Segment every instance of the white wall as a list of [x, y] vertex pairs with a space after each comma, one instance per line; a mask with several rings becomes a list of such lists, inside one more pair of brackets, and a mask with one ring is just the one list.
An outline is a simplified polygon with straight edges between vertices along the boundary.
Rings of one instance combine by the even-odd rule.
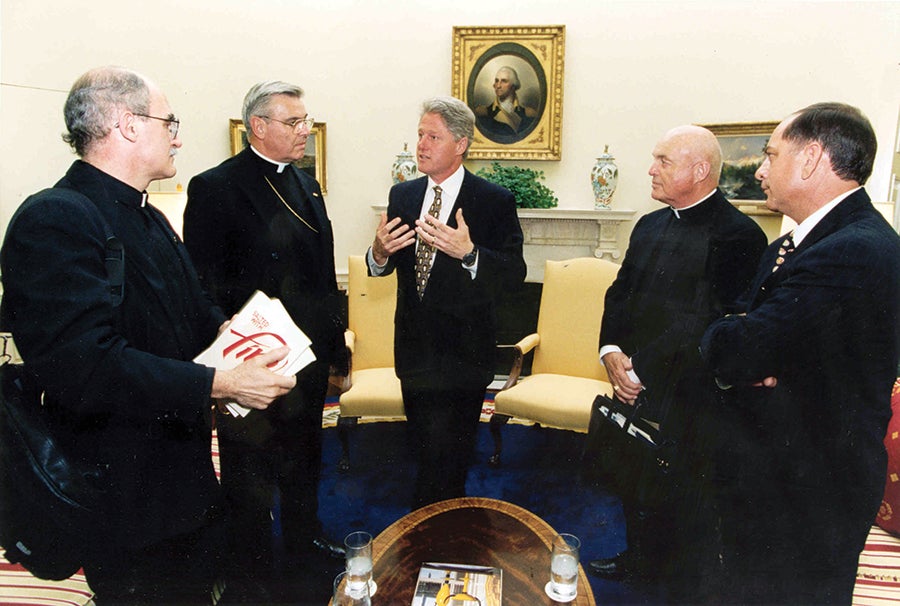
[[874, 123], [881, 147], [869, 188], [875, 199], [886, 199], [900, 96], [900, 2], [676, 1], [518, 0], [514, 4], [468, 0], [443, 3], [421, 0], [158, 0], [152, 3], [117, 0], [0, 0], [0, 194], [0, 227], [26, 195], [54, 183], [74, 158], [59, 138], [63, 130], [62, 105], [69, 86], [86, 68], [115, 63], [139, 70], [159, 83], [182, 121], [184, 146], [178, 157], [179, 175], [159, 187], [167, 191], [229, 155], [227, 119], [239, 116], [242, 97], [252, 83], [269, 77], [292, 81], [306, 88], [309, 113], [327, 124], [328, 207], [335, 227], [338, 270], [346, 269], [346, 255], [361, 253], [371, 241], [375, 218], [369, 205], [386, 202], [390, 166], [405, 141], [414, 146], [419, 103], [428, 96], [450, 93], [452, 25], [565, 24], [566, 36], [561, 162], [518, 162], [544, 171], [563, 208], [592, 208], [589, 170], [606, 143], [617, 157], [621, 176], [613, 206], [645, 212], [652, 209], [646, 172], [653, 144], [664, 131], [677, 124], [776, 120], [816, 100], [840, 100], [859, 106]]

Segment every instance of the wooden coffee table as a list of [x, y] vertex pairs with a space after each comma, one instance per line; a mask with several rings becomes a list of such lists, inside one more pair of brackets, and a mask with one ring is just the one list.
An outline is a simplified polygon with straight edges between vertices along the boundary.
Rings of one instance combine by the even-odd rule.
[[[549, 580], [550, 550], [556, 531], [542, 519], [524, 508], [499, 500], [475, 497], [454, 499], [433, 504], [412, 512], [395, 522], [375, 538], [373, 548], [374, 567], [373, 575], [378, 587], [372, 603], [411, 606], [420, 567], [424, 561], [497, 567], [503, 570], [503, 604], [536, 606], [557, 604], [543, 590]], [[579, 565], [578, 596], [571, 604], [578, 606], [594, 606], [595, 602], [587, 577]]]

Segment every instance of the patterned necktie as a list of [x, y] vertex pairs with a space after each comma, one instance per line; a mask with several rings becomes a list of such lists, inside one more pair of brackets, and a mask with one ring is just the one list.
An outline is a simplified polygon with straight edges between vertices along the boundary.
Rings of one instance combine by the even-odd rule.
[[784, 238], [778, 251], [778, 256], [775, 261], [775, 264], [772, 269], [773, 273], [778, 270], [780, 266], [784, 263], [786, 258], [789, 253], [793, 252], [795, 247], [792, 235], [793, 232], [789, 232]]
[[[426, 285], [428, 281], [435, 252], [434, 246], [419, 239], [415, 264], [416, 287], [419, 299], [422, 299]], [[428, 214], [437, 219], [440, 213], [442, 188], [439, 186], [434, 186], [434, 199], [428, 210]]]

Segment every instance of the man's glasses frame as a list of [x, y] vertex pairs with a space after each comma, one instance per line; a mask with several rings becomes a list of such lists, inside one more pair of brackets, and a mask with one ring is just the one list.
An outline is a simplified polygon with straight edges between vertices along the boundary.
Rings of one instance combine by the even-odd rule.
[[173, 140], [177, 137], [180, 125], [180, 121], [172, 114], [164, 118], [141, 113], [131, 112], [136, 116], [167, 122], [167, 126], [170, 136]]
[[259, 115], [260, 118], [267, 120], [271, 120], [289, 126], [295, 134], [299, 134], [302, 130], [304, 125], [310, 130], [313, 128], [315, 122], [314, 118], [306, 117], [308, 118], [299, 118], [289, 121], [284, 121], [265, 115]]

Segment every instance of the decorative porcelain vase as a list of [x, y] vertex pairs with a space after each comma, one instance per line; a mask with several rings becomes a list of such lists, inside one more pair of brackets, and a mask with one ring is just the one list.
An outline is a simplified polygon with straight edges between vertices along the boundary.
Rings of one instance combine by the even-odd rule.
[[608, 144], [604, 149], [604, 153], [599, 156], [591, 172], [591, 179], [595, 200], [595, 209], [610, 209], [610, 202], [616, 189], [618, 178], [618, 170], [614, 156], [608, 153]]
[[394, 184], [404, 182], [415, 178], [417, 174], [417, 165], [415, 161], [413, 153], [409, 152], [406, 143], [404, 143], [403, 151], [397, 155], [397, 159], [392, 166], [391, 173]]

